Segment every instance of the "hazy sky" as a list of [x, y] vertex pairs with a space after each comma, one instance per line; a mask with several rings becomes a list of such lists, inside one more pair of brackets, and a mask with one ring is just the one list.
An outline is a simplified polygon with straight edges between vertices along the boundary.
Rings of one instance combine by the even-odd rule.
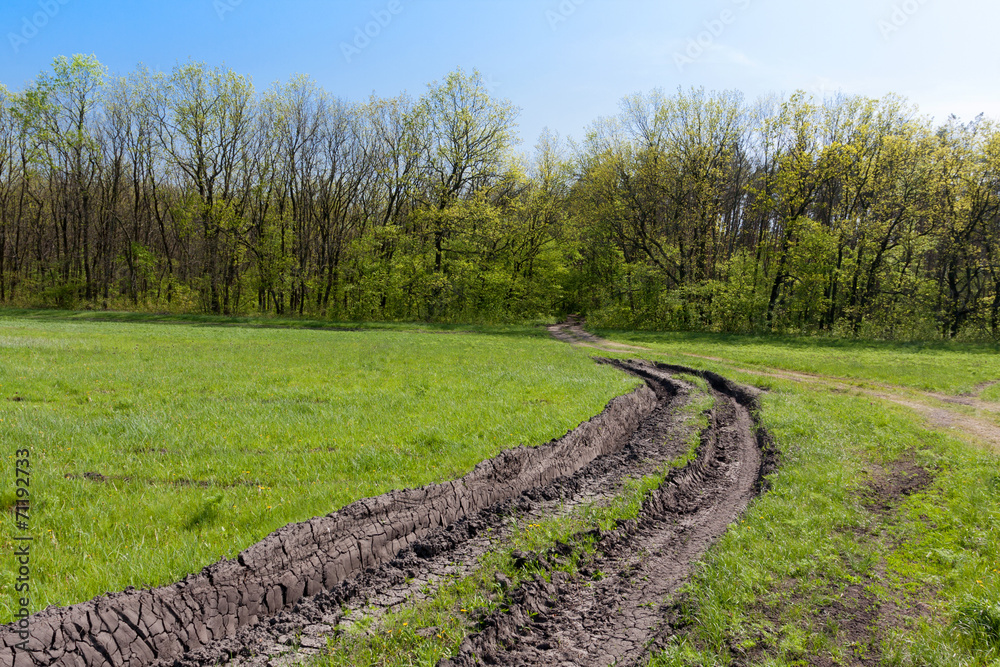
[[787, 94], [801, 88], [820, 97], [836, 91], [879, 97], [892, 91], [905, 96], [939, 121], [952, 112], [967, 120], [981, 112], [1000, 119], [1000, 3], [966, 0], [722, 0], [680, 2], [632, 0], [310, 0], [3, 0], [0, 10], [0, 82], [19, 90], [59, 55], [92, 53], [113, 72], [124, 73], [141, 63], [163, 71], [189, 59], [227, 66], [252, 78], [259, 89], [297, 73], [309, 74], [331, 93], [349, 100], [363, 100], [373, 92], [389, 97], [405, 90], [416, 96], [455, 67], [482, 71], [496, 93], [521, 107], [520, 129], [526, 148], [533, 145], [543, 126], [577, 138], [596, 117], [616, 113], [622, 96], [652, 89], [703, 86], [709, 89], [739, 89], [751, 98], [771, 92]]

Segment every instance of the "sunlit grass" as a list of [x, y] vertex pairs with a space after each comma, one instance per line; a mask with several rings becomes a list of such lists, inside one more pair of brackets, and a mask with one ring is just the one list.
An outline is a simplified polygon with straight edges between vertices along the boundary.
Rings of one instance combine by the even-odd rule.
[[[871, 654], [872, 647], [850, 645], [833, 618], [819, 623], [812, 613], [837, 601], [849, 584], [865, 583], [876, 600], [908, 610], [918, 600], [927, 610], [887, 621], [891, 629], [873, 636], [884, 665], [923, 666], [993, 665], [1000, 655], [1000, 527], [1000, 457], [932, 427], [908, 408], [865, 396], [733, 369], [764, 366], [850, 377], [862, 382], [881, 382], [958, 394], [985, 380], [1000, 377], [998, 357], [988, 346], [877, 344], [677, 334], [604, 334], [614, 340], [644, 344], [649, 352], [603, 356], [637, 356], [714, 370], [735, 380], [768, 388], [762, 399], [762, 420], [777, 440], [782, 464], [772, 480], [772, 487], [708, 553], [685, 588], [679, 619], [688, 628], [650, 663], [656, 666], [753, 664], [796, 665], [817, 656], [845, 663]], [[901, 458], [909, 458], [935, 475], [929, 488], [901, 499], [898, 511], [881, 517], [865, 506], [862, 493], [872, 475]], [[722, 358], [726, 363], [685, 356], [686, 352]]]
[[[698, 355], [723, 359], [729, 363], [748, 368], [774, 368], [846, 378], [867, 382], [880, 382], [929, 391], [957, 394], [973, 391], [980, 383], [1000, 379], [1000, 345], [957, 343], [888, 343], [825, 338], [781, 336], [768, 337], [697, 333], [669, 333], [596, 330], [595, 332], [619, 342], [653, 348], [657, 353], [674, 355], [677, 362], [700, 367], [711, 362], [686, 355]], [[983, 392], [983, 399], [1000, 400], [1000, 383]], [[726, 367], [719, 367], [720, 372], [726, 372]]]
[[[0, 318], [0, 409], [4, 489], [14, 488], [14, 451], [30, 447], [32, 463], [32, 608], [76, 602], [106, 591], [172, 582], [220, 558], [229, 557], [282, 525], [329, 512], [359, 498], [460, 476], [483, 459], [520, 443], [539, 444], [559, 435], [599, 412], [609, 399], [636, 386], [638, 382], [528, 328], [478, 329], [479, 333], [442, 333], [434, 329], [347, 331], [230, 326], [231, 321], [190, 325], [120, 322], [73, 321], [66, 317], [9, 317]], [[9, 620], [13, 598], [11, 567], [0, 569], [0, 620]], [[12, 551], [12, 521], [5, 521], [0, 536], [5, 552]]]

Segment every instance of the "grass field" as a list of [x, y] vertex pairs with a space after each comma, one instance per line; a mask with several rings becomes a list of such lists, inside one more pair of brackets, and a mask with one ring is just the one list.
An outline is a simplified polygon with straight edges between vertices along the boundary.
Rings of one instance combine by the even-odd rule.
[[[4, 457], [1, 501], [8, 513], [0, 538], [6, 558], [12, 560], [15, 451], [31, 449], [32, 610], [79, 601], [107, 591], [172, 582], [220, 558], [231, 556], [282, 525], [329, 512], [356, 499], [460, 476], [486, 457], [518, 444], [546, 442], [599, 412], [611, 397], [628, 391], [636, 382], [548, 338], [542, 328], [440, 329], [407, 325], [384, 325], [375, 330], [302, 322], [289, 323], [191, 318], [168, 319], [101, 313], [0, 313], [0, 435]], [[0, 568], [0, 621], [10, 621], [15, 598], [13, 568]]]
[[[881, 344], [804, 339], [767, 339], [709, 335], [603, 332], [608, 339], [650, 348], [647, 352], [609, 356], [638, 356], [715, 370], [736, 380], [768, 388], [763, 403], [763, 420], [779, 442], [783, 459], [772, 488], [711, 551], [674, 606], [675, 642], [652, 662], [655, 666], [753, 664], [776, 666], [808, 664], [995, 665], [1000, 658], [1000, 457], [988, 446], [957, 431], [938, 429], [910, 410], [859, 392], [831, 391], [825, 386], [737, 371], [733, 367], [792, 370], [952, 394], [974, 391], [977, 385], [1000, 378], [1000, 356], [993, 346]], [[872, 487], [903, 467], [930, 471], [930, 484], [902, 497], [888, 510], [872, 501]], [[995, 385], [982, 392], [983, 399], [997, 396]]]
[[[771, 488], [711, 550], [671, 606], [675, 640], [652, 661], [657, 665], [803, 664], [995, 665], [1000, 657], [1000, 462], [996, 452], [959, 429], [943, 429], [902, 405], [879, 399], [869, 391], [976, 393], [987, 403], [1000, 400], [1000, 352], [996, 346], [868, 343], [820, 339], [602, 332], [609, 339], [649, 348], [643, 352], [615, 353], [552, 342], [541, 327], [476, 328], [381, 325], [372, 328], [316, 322], [159, 318], [101, 313], [0, 312], [0, 431], [4, 449], [4, 505], [13, 505], [13, 451], [31, 447], [37, 599], [32, 608], [78, 600], [131, 584], [169, 582], [246, 546], [282, 524], [330, 511], [356, 498], [458, 476], [486, 457], [515, 444], [544, 442], [598, 412], [609, 399], [636, 384], [590, 356], [641, 357], [710, 370], [765, 389], [762, 417], [783, 453]], [[477, 574], [450, 583], [425, 602], [404, 606], [333, 648], [335, 664], [432, 664], [475, 629], [471, 610], [499, 604], [493, 573], [511, 572], [506, 551], [485, 557]], [[510, 548], [540, 548], [580, 531], [580, 516], [524, 527]], [[836, 387], [781, 377], [775, 369], [847, 379]], [[925, 475], [926, 480], [903, 493], [879, 495], [904, 473]], [[633, 512], [646, 479], [605, 520]], [[13, 575], [0, 569], [0, 605], [10, 605]], [[12, 548], [10, 520], [0, 535], [6, 553]], [[440, 635], [418, 635], [423, 625], [440, 627]]]

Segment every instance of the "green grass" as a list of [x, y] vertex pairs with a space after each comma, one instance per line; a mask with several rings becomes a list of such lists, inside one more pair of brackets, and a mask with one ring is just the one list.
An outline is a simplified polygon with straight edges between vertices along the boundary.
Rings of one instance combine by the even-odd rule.
[[[202, 318], [193, 322], [103, 321], [109, 315], [43, 312], [0, 315], [0, 428], [5, 504], [13, 490], [15, 450], [31, 449], [32, 609], [76, 602], [107, 591], [172, 582], [220, 558], [229, 557], [284, 524], [329, 512], [359, 498], [460, 476], [483, 459], [511, 446], [546, 442], [599, 412], [610, 398], [634, 388], [638, 382], [528, 327], [444, 329], [396, 324], [377, 331], [263, 327], [245, 326], [239, 320]], [[12, 568], [0, 568], [0, 621], [10, 620], [14, 598]], [[5, 520], [0, 535], [4, 553], [12, 560], [14, 522]]]
[[440, 333], [488, 333], [492, 335], [508, 335], [549, 339], [549, 334], [541, 325], [552, 324], [549, 320], [516, 324], [492, 324], [488, 325], [447, 323], [364, 321], [349, 322], [294, 316], [262, 315], [229, 316], [192, 313], [161, 313], [97, 310], [74, 311], [70, 310], [4, 308], [0, 307], [0, 317], [41, 322], [65, 322], [169, 324], [210, 327], [226, 327], [321, 330], [334, 331], [394, 331]]
[[[647, 496], [662, 485], [671, 469], [682, 467], [695, 458], [701, 431], [708, 426], [707, 413], [714, 403], [710, 394], [698, 393], [680, 411], [689, 420], [691, 432], [686, 451], [651, 474], [626, 479], [619, 493], [613, 498], [581, 504], [561, 516], [543, 519], [536, 523], [521, 521], [500, 544], [482, 556], [471, 574], [438, 582], [427, 598], [418, 602], [402, 605], [376, 621], [370, 618], [337, 637], [328, 639], [329, 654], [314, 662], [321, 667], [352, 667], [358, 665], [377, 665], [384, 667], [434, 666], [441, 659], [455, 656], [464, 637], [475, 631], [478, 621], [509, 604], [509, 592], [538, 575], [551, 581], [553, 571], [574, 575], [594, 556], [598, 531], [613, 530], [620, 522], [637, 518]], [[517, 552], [542, 556], [559, 546], [560, 557], [543, 565], [530, 561], [519, 568], [513, 554]], [[592, 574], [595, 579], [603, 576], [599, 571]], [[694, 378], [695, 384], [702, 385], [699, 378]]]
[[[870, 397], [756, 374], [754, 369], [780, 368], [959, 395], [1000, 376], [1000, 347], [987, 345], [866, 343], [812, 338], [599, 332], [618, 341], [648, 346], [650, 352], [610, 354], [549, 341], [543, 328], [337, 323], [307, 320], [49, 311], [0, 311], [0, 442], [4, 465], [0, 506], [14, 504], [14, 452], [28, 446], [32, 453], [32, 610], [130, 586], [168, 583], [221, 557], [229, 557], [285, 523], [323, 514], [362, 496], [453, 478], [503, 448], [559, 436], [638, 383], [612, 368], [593, 364], [588, 355], [650, 358], [710, 370], [765, 389], [762, 418], [777, 440], [783, 457], [770, 491], [709, 551], [676, 601], [677, 638], [653, 665], [801, 664], [819, 654], [844, 664], [878, 651], [886, 665], [991, 665], [1000, 657], [1000, 458], [949, 433], [935, 431], [908, 409]], [[484, 558], [475, 574], [443, 584], [428, 602], [403, 608], [346, 636], [330, 659], [334, 664], [431, 664], [454, 650], [479, 617], [504, 601], [495, 574], [520, 579], [509, 552], [573, 541], [574, 552], [564, 566], [571, 571], [591, 546], [579, 534], [589, 526], [629, 515], [656, 479], [634, 481], [613, 504], [517, 528], [511, 543]], [[933, 483], [884, 517], [865, 504], [863, 494], [871, 474], [906, 456], [934, 473]], [[873, 645], [852, 641], [843, 618], [814, 613], [843, 604], [848, 591], [862, 590], [864, 603], [902, 611]], [[12, 568], [0, 568], [0, 621], [10, 620], [14, 597]], [[13, 560], [12, 517], [0, 529], [4, 558]], [[983, 391], [982, 399], [1000, 401], [1000, 384]], [[683, 353], [723, 358], [722, 364]]]
[[[919, 346], [801, 340], [677, 334], [611, 334], [613, 340], [643, 344], [653, 349], [640, 356], [717, 371], [739, 381], [769, 388], [763, 399], [763, 422], [777, 439], [783, 457], [772, 487], [708, 553], [676, 601], [674, 621], [677, 633], [671, 647], [656, 655], [651, 665], [800, 665], [819, 655], [843, 664], [879, 653], [882, 665], [994, 665], [1000, 658], [1000, 470], [1000, 457], [953, 434], [935, 431], [909, 409], [862, 395], [832, 392], [819, 386], [734, 371], [731, 365], [684, 356], [681, 351], [723, 358], [740, 367], [764, 366], [851, 377], [863, 382], [882, 382], [957, 394], [982, 381], [1000, 377], [995, 351], [985, 346]], [[895, 511], [883, 516], [864, 504], [864, 493], [871, 476], [901, 458], [910, 458], [935, 475], [930, 487], [906, 497]], [[879, 606], [889, 620], [864, 643], [848, 633], [851, 612], [817, 614], [820, 609], [836, 610], [853, 591], [862, 590], [862, 606]]]
[[[903, 386], [921, 390], [955, 394], [972, 391], [979, 383], [1000, 379], [1000, 345], [959, 343], [888, 343], [813, 337], [776, 336], [770, 337], [698, 333], [629, 332], [609, 330], [594, 330], [597, 334], [620, 342], [652, 348], [658, 354], [674, 355], [676, 363], [699, 367], [711, 367], [722, 373], [729, 372], [725, 366], [711, 366], [710, 362], [686, 355], [692, 354], [720, 358], [735, 365], [750, 369], [768, 367], [847, 378], [865, 382], [877, 382]], [[982, 397], [988, 400], [1000, 400], [1000, 383], [986, 390]], [[630, 356], [644, 356], [637, 352]]]

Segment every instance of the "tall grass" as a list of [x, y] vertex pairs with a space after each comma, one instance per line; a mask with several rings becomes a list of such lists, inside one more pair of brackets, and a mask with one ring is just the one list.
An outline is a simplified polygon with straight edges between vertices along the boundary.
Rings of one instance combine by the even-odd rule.
[[[249, 327], [225, 320], [203, 320], [185, 324], [77, 321], [66, 316], [19, 317], [9, 315], [0, 318], [0, 444], [4, 492], [14, 488], [14, 451], [32, 449], [32, 608], [76, 602], [106, 591], [171, 582], [216, 560], [229, 557], [284, 524], [327, 513], [359, 498], [457, 477], [483, 459], [518, 444], [538, 444], [558, 436], [600, 411], [609, 399], [635, 387], [638, 381], [591, 362], [587, 356], [526, 327], [452, 331], [401, 325], [378, 331]], [[0, 568], [0, 621], [10, 620], [14, 599], [12, 568]], [[12, 520], [0, 527], [3, 552], [12, 553]]]

